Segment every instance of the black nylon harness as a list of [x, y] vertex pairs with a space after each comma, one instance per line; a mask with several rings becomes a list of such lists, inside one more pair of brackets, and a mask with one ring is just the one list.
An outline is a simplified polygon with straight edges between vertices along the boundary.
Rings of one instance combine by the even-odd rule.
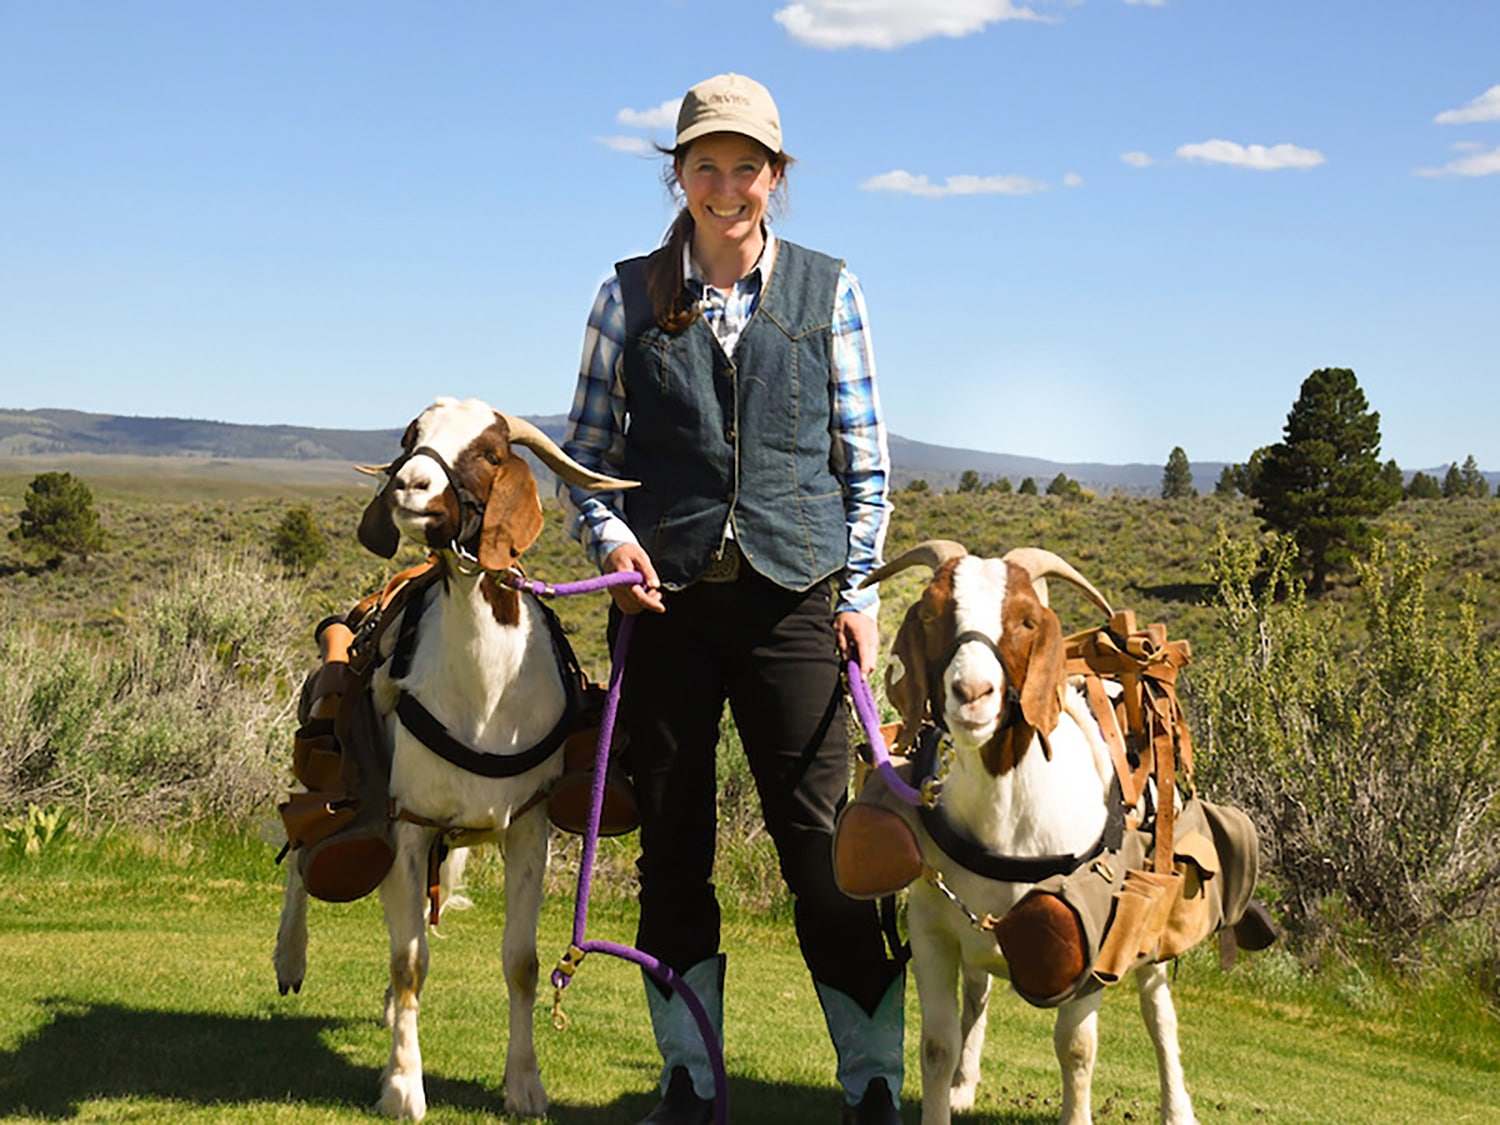
[[[1119, 850], [1123, 839], [1125, 812], [1117, 776], [1112, 781], [1107, 803], [1107, 819], [1100, 836], [1090, 848], [1078, 855], [1062, 854], [1027, 857], [1010, 856], [994, 852], [960, 832], [947, 818], [939, 804], [932, 807], [918, 806], [917, 810], [922, 826], [939, 849], [966, 870], [995, 881], [1018, 883], [1036, 883], [1056, 875], [1068, 874], [1105, 852]], [[933, 724], [924, 724], [919, 733], [914, 758], [914, 776], [924, 779], [933, 775], [940, 742], [946, 733]]]
[[[472, 773], [491, 778], [515, 777], [545, 762], [560, 749], [568, 735], [582, 728], [583, 672], [554, 611], [544, 603], [532, 597], [532, 605], [542, 614], [550, 635], [551, 645], [565, 692], [565, 708], [553, 728], [535, 746], [516, 754], [480, 753], [459, 740], [412, 694], [402, 689], [395, 711], [406, 729], [428, 749], [449, 762]], [[425, 591], [408, 601], [390, 666], [391, 679], [402, 679], [408, 673], [418, 625], [427, 603]]]

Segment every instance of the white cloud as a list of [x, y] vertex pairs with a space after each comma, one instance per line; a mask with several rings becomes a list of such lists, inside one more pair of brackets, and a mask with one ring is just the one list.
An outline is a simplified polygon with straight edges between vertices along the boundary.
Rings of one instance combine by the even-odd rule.
[[1167, 0], [1123, 0], [1128, 5], [1136, 5], [1158, 7], [1165, 7]]
[[1073, 188], [1082, 186], [1085, 183], [1083, 177], [1077, 173], [1069, 172], [1064, 177], [1062, 182], [1065, 187]]
[[644, 129], [665, 128], [675, 128], [677, 117], [682, 99], [676, 98], [664, 102], [654, 108], [644, 110], [622, 109], [616, 115], [616, 121], [625, 126]]
[[783, 26], [794, 41], [809, 47], [832, 50], [855, 47], [889, 50], [937, 36], [960, 38], [983, 30], [988, 24], [1012, 20], [1048, 20], [1030, 8], [1019, 6], [1012, 0], [801, 0], [776, 10], [773, 18]]
[[1496, 121], [1500, 121], [1500, 85], [1495, 85], [1459, 109], [1443, 111], [1435, 116], [1434, 121], [1440, 124], [1466, 124]]
[[1488, 151], [1470, 144], [1454, 146], [1456, 150], [1467, 154], [1439, 168], [1418, 168], [1414, 174], [1424, 177], [1473, 177], [1500, 174], [1500, 146]]
[[924, 175], [915, 175], [899, 169], [872, 177], [858, 185], [862, 191], [884, 191], [930, 197], [985, 194], [1026, 195], [1048, 190], [1048, 185], [1041, 181], [1017, 175], [980, 177], [973, 175], [950, 176], [941, 184], [934, 184]]
[[[673, 98], [655, 107], [642, 110], [625, 107], [616, 113], [616, 122], [627, 127], [652, 131], [665, 128], [670, 134], [674, 129], [682, 98]], [[612, 150], [633, 155], [657, 155], [657, 150], [652, 139], [627, 135], [597, 136], [596, 142]]]
[[1320, 152], [1289, 144], [1266, 146], [1256, 144], [1248, 145], [1217, 139], [1180, 146], [1176, 151], [1177, 156], [1186, 160], [1226, 164], [1261, 171], [1269, 171], [1290, 168], [1306, 169], [1325, 163], [1325, 158]]
[[1121, 154], [1120, 159], [1127, 164], [1139, 168], [1144, 168], [1152, 165], [1156, 162], [1150, 155], [1142, 151], [1129, 151]]
[[654, 155], [656, 150], [650, 141], [640, 137], [622, 136], [603, 136], [595, 138], [599, 143], [612, 150], [635, 155]]

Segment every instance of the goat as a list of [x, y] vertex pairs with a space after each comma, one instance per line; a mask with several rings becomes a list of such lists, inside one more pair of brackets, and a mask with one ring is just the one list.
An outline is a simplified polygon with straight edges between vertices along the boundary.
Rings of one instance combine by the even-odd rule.
[[[405, 672], [395, 676], [388, 661], [375, 672], [370, 688], [389, 743], [395, 860], [379, 888], [390, 939], [390, 978], [385, 1018], [394, 1035], [376, 1109], [387, 1116], [420, 1120], [427, 1112], [416, 1018], [429, 960], [425, 913], [430, 859], [437, 845], [498, 842], [503, 853], [506, 909], [501, 956], [509, 1000], [509, 1030], [504, 1077], [504, 1107], [510, 1115], [543, 1116], [548, 1104], [534, 1048], [533, 1019], [538, 976], [537, 933], [550, 831], [542, 796], [563, 769], [563, 756], [547, 750], [565, 731], [576, 696], [553, 617], [535, 599], [496, 580], [539, 535], [543, 522], [534, 476], [513, 447], [523, 444], [568, 483], [596, 490], [628, 488], [633, 484], [590, 472], [570, 459], [536, 427], [472, 399], [439, 398], [407, 427], [398, 459], [375, 470], [385, 483], [364, 511], [358, 532], [361, 543], [377, 555], [391, 558], [403, 536], [434, 552], [441, 576], [411, 602], [381, 640], [383, 660], [414, 613], [419, 615]], [[300, 982], [305, 963], [306, 897], [291, 866], [276, 957], [281, 988]]]
[[[1061, 578], [1077, 587], [1108, 615], [1109, 604], [1075, 569], [1051, 552], [1021, 548], [998, 560], [970, 556], [959, 543], [939, 539], [922, 544], [869, 575], [871, 584], [919, 563], [932, 569], [933, 577], [901, 625], [886, 672], [887, 697], [902, 716], [908, 743], [926, 714], [947, 728], [953, 752], [941, 790], [941, 816], [957, 837], [996, 857], [1025, 861], [1045, 857], [1086, 857], [1104, 834], [1113, 766], [1100, 729], [1079, 689], [1066, 681], [1060, 623], [1047, 604], [1046, 576]], [[971, 924], [1003, 919], [1040, 880], [1013, 881], [958, 866], [914, 816], [911, 832], [925, 866], [941, 876], [912, 882], [908, 908], [911, 949], [921, 1014], [922, 1123], [940, 1125], [974, 1105], [992, 975], [1010, 976], [1020, 991], [1021, 975], [1007, 964], [993, 927]], [[1091, 1121], [1090, 1091], [1102, 990], [1095, 988], [1061, 995], [1053, 1041], [1063, 1080], [1061, 1122], [1074, 1125]], [[1163, 965], [1148, 962], [1135, 969], [1141, 1010], [1158, 1058], [1163, 1123], [1185, 1125], [1195, 1121], [1179, 1058], [1176, 1017]], [[1071, 962], [1065, 978], [1079, 970], [1080, 954], [1048, 935], [1045, 955]]]

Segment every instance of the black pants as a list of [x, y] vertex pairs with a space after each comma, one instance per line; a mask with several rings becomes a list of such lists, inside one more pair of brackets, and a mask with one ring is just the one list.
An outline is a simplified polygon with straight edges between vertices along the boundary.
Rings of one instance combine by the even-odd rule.
[[637, 946], [681, 972], [720, 951], [720, 910], [712, 880], [716, 834], [716, 750], [724, 702], [730, 705], [758, 791], [766, 826], [778, 851], [781, 873], [794, 899], [795, 926], [802, 953], [813, 980], [838, 989], [872, 1012], [900, 969], [888, 956], [874, 903], [849, 899], [834, 884], [831, 827], [846, 798], [849, 766], [847, 716], [832, 625], [830, 583], [824, 582], [806, 592], [787, 591], [745, 568], [734, 583], [700, 583], [665, 596], [666, 613], [636, 617], [622, 686], [621, 715], [630, 738], [629, 757], [641, 813], [640, 910]]

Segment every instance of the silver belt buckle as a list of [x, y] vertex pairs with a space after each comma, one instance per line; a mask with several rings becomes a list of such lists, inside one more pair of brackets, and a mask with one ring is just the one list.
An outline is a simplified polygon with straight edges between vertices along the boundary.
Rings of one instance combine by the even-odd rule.
[[712, 559], [707, 568], [699, 575], [697, 580], [706, 583], [727, 583], [737, 581], [740, 571], [740, 552], [733, 543], [728, 543], [720, 555]]

